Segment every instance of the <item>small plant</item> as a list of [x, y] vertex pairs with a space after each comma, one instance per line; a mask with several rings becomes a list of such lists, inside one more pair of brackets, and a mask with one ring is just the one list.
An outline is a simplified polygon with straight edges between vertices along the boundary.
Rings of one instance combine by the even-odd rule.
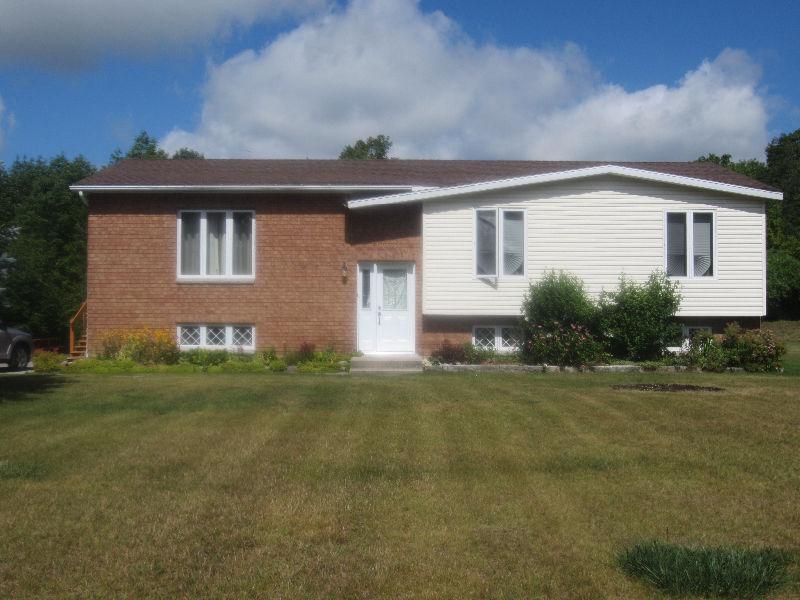
[[692, 337], [689, 348], [685, 355], [686, 363], [690, 366], [697, 367], [704, 371], [721, 372], [725, 370], [729, 363], [729, 354], [718, 339], [714, 335], [707, 331], [699, 330]]
[[205, 371], [210, 367], [222, 365], [228, 361], [230, 357], [229, 353], [224, 350], [216, 350], [200, 348], [196, 349], [190, 350], [181, 353], [180, 360], [185, 363], [201, 367]]
[[605, 361], [607, 357], [603, 351], [602, 345], [585, 327], [573, 324], [569, 326], [554, 322], [547, 325], [536, 325], [526, 328], [521, 356], [527, 364], [547, 364], [565, 366], [582, 366], [600, 363]]
[[156, 330], [145, 328], [133, 330], [113, 330], [106, 333], [100, 341], [100, 358], [113, 359], [129, 359], [139, 364], [174, 364], [178, 362], [180, 356], [180, 352], [173, 332], [166, 330]]
[[297, 356], [298, 362], [308, 361], [313, 359], [315, 354], [315, 344], [308, 342], [303, 342], [300, 346], [297, 352]]
[[546, 273], [541, 280], [531, 285], [523, 301], [522, 308], [523, 319], [528, 326], [545, 325], [555, 322], [563, 324], [575, 324], [590, 329], [594, 327], [597, 314], [597, 307], [588, 294], [581, 279], [575, 275], [562, 271], [551, 271]]
[[657, 359], [663, 355], [667, 347], [680, 338], [680, 328], [674, 321], [674, 317], [680, 305], [681, 298], [677, 282], [670, 281], [663, 272], [654, 272], [644, 284], [638, 284], [621, 276], [618, 290], [611, 292], [605, 292], [601, 295], [599, 326], [615, 356], [637, 360]]
[[467, 364], [467, 356], [465, 350], [464, 345], [457, 345], [445, 339], [438, 348], [433, 351], [430, 358], [433, 363], [438, 364]]
[[297, 368], [298, 372], [312, 373], [317, 372], [332, 372], [347, 371], [349, 368], [349, 362], [350, 356], [337, 354], [331, 347], [321, 352], [315, 352], [308, 358], [297, 363]]
[[618, 564], [629, 576], [639, 579], [668, 594], [679, 596], [693, 596], [731, 598], [755, 598], [766, 594], [784, 585], [790, 579], [787, 570], [790, 560], [788, 553], [773, 548], [751, 549], [732, 547], [686, 547], [655, 541], [636, 544], [623, 551], [618, 557]]
[[258, 353], [258, 357], [263, 363], [267, 364], [274, 360], [278, 358], [277, 352], [274, 346], [267, 349]]
[[283, 372], [287, 370], [287, 364], [282, 360], [277, 358], [272, 360], [268, 363], [268, 367], [270, 371], [275, 372]]
[[41, 373], [55, 373], [63, 370], [67, 356], [63, 354], [41, 350], [36, 350], [33, 355], [33, 365], [34, 371]]
[[729, 356], [730, 365], [744, 368], [749, 371], [778, 371], [781, 367], [781, 361], [786, 352], [786, 347], [775, 339], [771, 332], [763, 329], [757, 330], [744, 330], [737, 322], [726, 325], [724, 339], [722, 343]]

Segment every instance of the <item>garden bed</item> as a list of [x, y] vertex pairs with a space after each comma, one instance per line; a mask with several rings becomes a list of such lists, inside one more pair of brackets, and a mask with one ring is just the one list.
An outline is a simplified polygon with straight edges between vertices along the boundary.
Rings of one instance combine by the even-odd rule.
[[[426, 364], [424, 368], [431, 371], [464, 372], [482, 372], [486, 373], [509, 372], [531, 372], [538, 373], [542, 372], [549, 373], [563, 372], [570, 373], [582, 372], [605, 373], [632, 373], [655, 372], [700, 372], [700, 369], [691, 367], [666, 365], [654, 366], [648, 366], [636, 364], [615, 364], [578, 367], [550, 365], [530, 365], [507, 363], [505, 364]], [[744, 368], [730, 367], [725, 370], [730, 373], [744, 372]]]

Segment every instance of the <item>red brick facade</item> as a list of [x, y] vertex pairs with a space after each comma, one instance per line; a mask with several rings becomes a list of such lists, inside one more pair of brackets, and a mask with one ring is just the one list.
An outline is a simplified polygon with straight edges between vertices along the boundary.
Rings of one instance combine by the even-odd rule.
[[[259, 348], [274, 346], [280, 351], [296, 348], [305, 341], [347, 352], [356, 348], [356, 289], [357, 263], [361, 261], [402, 261], [416, 263], [417, 351], [430, 351], [426, 338], [440, 340], [440, 331], [423, 336], [421, 313], [421, 206], [391, 207], [355, 213], [345, 209], [341, 196], [228, 194], [202, 197], [182, 194], [90, 194], [89, 201], [88, 306], [89, 352], [97, 352], [104, 330], [146, 327], [175, 329], [178, 323], [254, 324], [256, 328], [256, 343]], [[243, 209], [255, 211], [255, 281], [244, 283], [190, 283], [177, 281], [177, 214], [180, 209]], [[342, 276], [342, 263], [347, 264], [348, 276]]]

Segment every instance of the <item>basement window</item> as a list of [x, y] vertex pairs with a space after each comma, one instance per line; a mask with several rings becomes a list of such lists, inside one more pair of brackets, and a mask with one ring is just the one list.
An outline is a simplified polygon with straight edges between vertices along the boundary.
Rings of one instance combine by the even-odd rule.
[[500, 353], [512, 353], [518, 351], [521, 346], [522, 339], [520, 330], [516, 327], [510, 326], [492, 326], [480, 325], [473, 328], [473, 337], [472, 342], [475, 347], [480, 350], [490, 351]]
[[218, 325], [182, 324], [177, 327], [177, 337], [181, 351], [200, 348], [215, 349], [223, 349], [235, 351], [251, 352], [255, 350], [255, 328], [251, 325]]

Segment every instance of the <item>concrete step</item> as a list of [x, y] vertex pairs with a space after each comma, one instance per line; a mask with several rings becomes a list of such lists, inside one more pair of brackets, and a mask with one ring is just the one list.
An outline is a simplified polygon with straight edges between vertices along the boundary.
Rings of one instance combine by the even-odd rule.
[[352, 358], [350, 372], [353, 373], [411, 373], [422, 372], [423, 368], [422, 363], [422, 359], [417, 355], [404, 354], [400, 355], [370, 355]]

